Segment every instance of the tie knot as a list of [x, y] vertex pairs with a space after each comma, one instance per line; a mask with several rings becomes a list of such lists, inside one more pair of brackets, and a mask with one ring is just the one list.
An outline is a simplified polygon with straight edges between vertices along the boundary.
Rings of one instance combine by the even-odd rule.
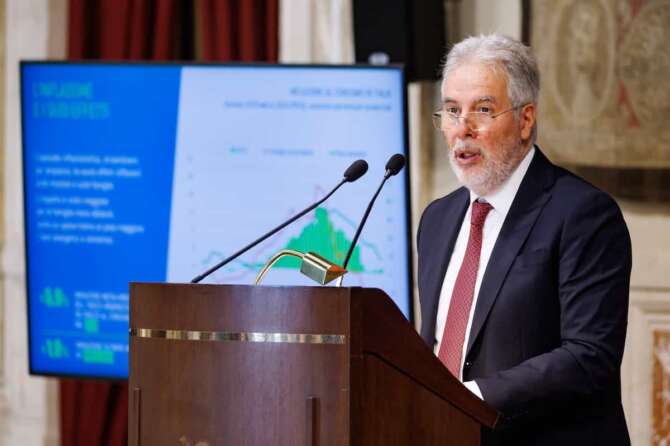
[[472, 205], [471, 225], [478, 227], [483, 227], [486, 218], [492, 207], [488, 202], [484, 202], [474, 201]]

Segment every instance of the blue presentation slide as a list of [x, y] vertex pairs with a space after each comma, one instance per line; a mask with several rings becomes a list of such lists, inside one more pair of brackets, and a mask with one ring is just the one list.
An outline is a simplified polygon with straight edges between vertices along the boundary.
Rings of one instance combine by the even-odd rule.
[[[399, 68], [264, 66], [211, 66], [23, 63], [22, 68], [22, 104], [25, 216], [31, 372], [41, 374], [126, 378], [128, 371], [128, 285], [129, 281], [186, 282], [321, 197], [335, 185], [350, 162], [363, 157], [370, 165], [370, 172], [359, 181], [346, 185], [322, 206], [206, 279], [204, 283], [251, 284], [266, 261], [281, 249], [311, 250], [341, 265], [366, 204], [383, 177], [386, 159], [394, 153], [405, 153], [404, 86]], [[410, 306], [408, 204], [405, 172], [388, 181], [354, 251], [343, 285], [381, 288], [389, 294], [407, 317]], [[281, 260], [265, 277], [265, 285], [315, 285], [299, 273], [296, 259]]]

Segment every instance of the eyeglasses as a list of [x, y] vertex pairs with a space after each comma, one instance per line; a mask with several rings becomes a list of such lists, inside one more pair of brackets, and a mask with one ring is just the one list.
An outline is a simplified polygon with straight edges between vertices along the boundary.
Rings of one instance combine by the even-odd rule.
[[438, 130], [450, 129], [458, 126], [461, 120], [463, 120], [465, 125], [470, 129], [474, 131], [480, 131], [485, 130], [492, 125], [494, 119], [499, 116], [506, 113], [523, 107], [528, 104], [525, 104], [507, 109], [498, 113], [484, 112], [479, 111], [466, 113], [461, 115], [451, 112], [440, 111], [433, 113], [432, 118], [433, 126]]

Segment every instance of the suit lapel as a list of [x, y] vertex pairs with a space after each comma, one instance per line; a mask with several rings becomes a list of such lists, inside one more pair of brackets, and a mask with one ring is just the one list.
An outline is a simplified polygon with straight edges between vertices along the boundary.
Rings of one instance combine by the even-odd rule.
[[521, 184], [499, 234], [486, 269], [479, 292], [467, 347], [466, 358], [480, 332], [493, 305], [510, 268], [519, 251], [527, 238], [544, 205], [551, 196], [551, 187], [554, 181], [554, 168], [537, 147], [534, 158]]
[[427, 296], [430, 296], [430, 304], [432, 308], [428, 314], [432, 315], [432, 320], [426, 322], [430, 323], [427, 336], [433, 336], [435, 331], [435, 327], [439, 301], [443, 282], [446, 272], [463, 219], [470, 202], [468, 189], [462, 188], [454, 204], [444, 211], [440, 225], [438, 235], [434, 237], [435, 251], [439, 256], [431, 276], [430, 287], [427, 291]]

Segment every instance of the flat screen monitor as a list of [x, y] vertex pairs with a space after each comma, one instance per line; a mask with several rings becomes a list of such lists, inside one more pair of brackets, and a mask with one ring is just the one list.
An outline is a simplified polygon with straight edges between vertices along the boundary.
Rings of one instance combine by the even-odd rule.
[[[31, 374], [123, 378], [128, 376], [128, 282], [186, 282], [323, 196], [341, 179], [344, 171], [355, 159], [365, 159], [371, 167], [367, 175], [341, 189], [323, 205], [207, 278], [204, 283], [251, 284], [262, 265], [282, 248], [313, 251], [340, 265], [368, 202], [383, 177], [385, 163], [392, 153], [407, 153], [405, 87], [401, 67], [328, 66], [130, 64], [22, 62], [21, 79], [25, 231]], [[411, 277], [408, 182], [407, 169], [386, 183], [352, 256], [344, 286], [379, 287], [389, 294], [406, 317], [410, 318]], [[264, 285], [315, 285], [298, 272], [298, 263], [291, 259], [281, 260], [266, 276]]]

